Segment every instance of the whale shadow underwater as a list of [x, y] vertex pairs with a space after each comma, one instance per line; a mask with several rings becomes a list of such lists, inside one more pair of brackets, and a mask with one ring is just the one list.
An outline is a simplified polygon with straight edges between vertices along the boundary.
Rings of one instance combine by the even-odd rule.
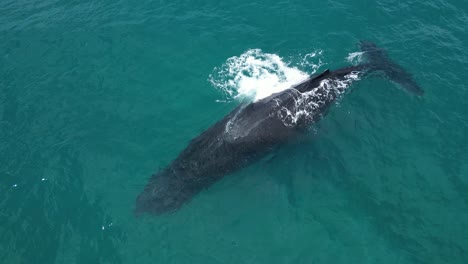
[[140, 215], [146, 213], [157, 215], [176, 211], [201, 191], [207, 188], [225, 176], [258, 160], [270, 152], [273, 148], [302, 134], [313, 124], [319, 121], [326, 113], [328, 108], [343, 94], [348, 90], [353, 82], [367, 76], [374, 74], [385, 77], [398, 84], [404, 89], [418, 96], [422, 96], [424, 92], [407, 72], [388, 57], [385, 51], [369, 41], [362, 41], [358, 44], [365, 57], [365, 62], [354, 66], [350, 66], [335, 70], [326, 70], [319, 74], [313, 75], [306, 80], [283, 91], [271, 95], [263, 99], [246, 104], [239, 105], [219, 121], [192, 140], [184, 150], [168, 166], [152, 176], [142, 192], [137, 196], [135, 214]]

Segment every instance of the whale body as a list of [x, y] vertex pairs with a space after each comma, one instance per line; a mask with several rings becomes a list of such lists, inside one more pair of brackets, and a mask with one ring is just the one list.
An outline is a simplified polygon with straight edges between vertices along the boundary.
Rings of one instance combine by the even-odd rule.
[[309, 127], [322, 118], [333, 103], [348, 90], [352, 83], [372, 74], [383, 76], [397, 83], [406, 90], [419, 96], [423, 95], [423, 91], [404, 69], [389, 59], [385, 51], [377, 47], [373, 42], [361, 41], [360, 46], [367, 60], [359, 65], [350, 66], [335, 70], [326, 70], [286, 90], [276, 93], [257, 101], [239, 105], [224, 117], [191, 141], [185, 149], [168, 166], [152, 176], [144, 189], [137, 197], [135, 212], [138, 216], [144, 213], [157, 215], [176, 211], [202, 190], [207, 188], [225, 176], [254, 162], [266, 155], [275, 147], [303, 133]]

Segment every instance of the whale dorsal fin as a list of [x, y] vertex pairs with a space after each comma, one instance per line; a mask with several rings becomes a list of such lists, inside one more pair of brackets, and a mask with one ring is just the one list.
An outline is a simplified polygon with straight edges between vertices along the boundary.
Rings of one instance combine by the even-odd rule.
[[314, 75], [300, 83], [294, 86], [293, 88], [302, 93], [307, 91], [314, 87], [316, 87], [319, 85], [320, 81], [324, 79], [330, 74], [330, 70], [328, 69], [327, 69], [322, 72], [318, 74]]
[[317, 79], [322, 78], [329, 74], [330, 72], [330, 70], [329, 69], [325, 69], [323, 72], [317, 75], [313, 76], [311, 76], [311, 79]]

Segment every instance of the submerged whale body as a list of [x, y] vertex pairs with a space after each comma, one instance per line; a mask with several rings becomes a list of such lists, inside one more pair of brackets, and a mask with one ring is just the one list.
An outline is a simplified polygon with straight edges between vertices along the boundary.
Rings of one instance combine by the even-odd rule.
[[328, 109], [350, 86], [353, 82], [373, 73], [378, 73], [397, 83], [406, 90], [417, 95], [422, 95], [423, 91], [406, 71], [388, 58], [385, 51], [379, 48], [373, 42], [361, 41], [360, 47], [367, 59], [365, 63], [336, 70], [326, 70], [288, 89], [251, 103], [238, 106], [219, 121], [191, 141], [188, 145], [170, 165], [151, 177], [143, 191], [137, 196], [135, 212], [137, 215], [148, 213], [157, 215], [175, 211], [199, 192], [208, 187], [226, 175], [248, 165], [262, 157], [274, 147], [300, 134], [308, 127], [322, 118]]

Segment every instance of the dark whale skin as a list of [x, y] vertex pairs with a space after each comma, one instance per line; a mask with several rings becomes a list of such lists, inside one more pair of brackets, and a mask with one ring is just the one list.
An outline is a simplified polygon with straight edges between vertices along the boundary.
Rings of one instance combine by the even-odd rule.
[[[137, 197], [135, 212], [137, 216], [146, 213], [157, 215], [176, 211], [202, 190], [207, 188], [225, 176], [250, 164], [261, 158], [274, 148], [302, 133], [305, 129], [321, 119], [336, 99], [348, 89], [353, 81], [375, 72], [380, 72], [392, 80], [400, 84], [409, 91], [418, 95], [423, 95], [422, 90], [406, 72], [401, 67], [390, 60], [383, 51], [370, 42], [361, 42], [361, 50], [367, 54], [368, 62], [360, 65], [346, 67], [333, 71], [327, 70], [304, 81], [286, 90], [271, 95], [258, 101], [240, 105], [234, 109], [223, 118], [191, 141], [185, 149], [165, 168], [151, 177], [144, 189]], [[307, 115], [290, 116], [288, 112], [306, 111]], [[353, 75], [360, 78], [349, 78]]]

